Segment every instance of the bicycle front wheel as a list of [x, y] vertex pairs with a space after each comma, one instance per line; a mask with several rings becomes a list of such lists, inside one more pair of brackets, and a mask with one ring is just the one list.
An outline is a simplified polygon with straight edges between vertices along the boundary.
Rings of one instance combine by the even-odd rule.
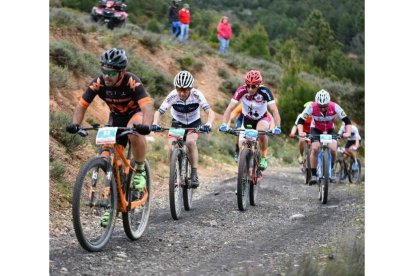
[[260, 181], [262, 177], [262, 173], [259, 169], [259, 160], [260, 156], [257, 150], [254, 155], [252, 171], [254, 172], [254, 180], [250, 181], [250, 189], [249, 193], [250, 205], [255, 206], [257, 205], [258, 201], [259, 192], [260, 186]]
[[329, 168], [330, 164], [328, 154], [329, 154], [328, 150], [324, 150], [323, 154], [322, 163], [322, 177], [321, 182], [319, 186], [319, 198], [322, 202], [324, 204], [328, 203], [327, 202], [328, 196], [329, 174]]
[[[359, 159], [356, 159], [357, 164], [356, 166], [354, 165], [353, 167], [352, 161], [350, 161], [348, 171], [348, 178], [350, 183], [359, 183], [361, 179], [361, 163]], [[352, 160], [351, 158], [350, 160]]]
[[183, 158], [181, 149], [174, 149], [171, 155], [170, 167], [169, 188], [169, 196], [170, 208], [171, 214], [174, 220], [178, 220], [182, 216], [183, 204], [183, 186], [185, 185], [185, 181], [183, 181], [182, 174], [182, 167], [181, 158]]
[[85, 249], [92, 252], [101, 251], [108, 243], [114, 229], [115, 223], [117, 200], [117, 193], [113, 177], [112, 175], [110, 183], [106, 182], [108, 165], [106, 160], [101, 157], [96, 157], [86, 162], [80, 170], [76, 180], [73, 193], [72, 208], [73, 224], [76, 236], [81, 246]]
[[245, 211], [247, 208], [247, 201], [248, 201], [251, 178], [252, 167], [250, 163], [251, 157], [251, 153], [249, 149], [243, 149], [240, 155], [239, 162], [238, 172], [237, 185], [237, 199], [238, 207], [240, 211]]
[[188, 158], [184, 158], [182, 167], [183, 165], [182, 173], [185, 174], [181, 177], [184, 179], [185, 186], [184, 184], [183, 191], [183, 198], [184, 208], [187, 212], [188, 211], [192, 208], [193, 188], [190, 188], [191, 174], [191, 169], [190, 164]]
[[[136, 240], [140, 238], [144, 233], [147, 227], [149, 221], [152, 199], [152, 185], [151, 174], [149, 164], [147, 160], [145, 160], [145, 164], [144, 166], [146, 174], [146, 192], [148, 192], [148, 196], [147, 199], [143, 205], [130, 209], [126, 212], [122, 214], [123, 224], [124, 230], [127, 236], [132, 240]], [[133, 190], [133, 179], [134, 173], [131, 169], [127, 178], [126, 193], [127, 201], [130, 202], [136, 201], [142, 199], [145, 193], [144, 191], [137, 191]], [[134, 167], [134, 161], [132, 161], [130, 166]]]

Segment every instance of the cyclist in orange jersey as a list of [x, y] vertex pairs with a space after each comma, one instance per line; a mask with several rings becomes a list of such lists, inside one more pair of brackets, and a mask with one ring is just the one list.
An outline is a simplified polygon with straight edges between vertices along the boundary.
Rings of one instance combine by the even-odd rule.
[[82, 122], [87, 109], [97, 95], [108, 105], [110, 112], [107, 125], [117, 127], [131, 127], [135, 126], [140, 135], [129, 135], [120, 139], [119, 144], [126, 146], [128, 139], [130, 140], [133, 154], [136, 164], [137, 173], [134, 177], [134, 189], [139, 190], [144, 188], [146, 184], [146, 179], [144, 167], [144, 163], [146, 156], [146, 141], [143, 135], [150, 134], [150, 126], [153, 120], [154, 113], [153, 100], [147, 92], [139, 78], [131, 72], [126, 71], [128, 60], [125, 51], [121, 49], [113, 48], [104, 52], [100, 58], [101, 70], [102, 74], [92, 80], [80, 99], [78, 104], [74, 111], [72, 122], [66, 129], [69, 133], [77, 133], [80, 129], [80, 125]]

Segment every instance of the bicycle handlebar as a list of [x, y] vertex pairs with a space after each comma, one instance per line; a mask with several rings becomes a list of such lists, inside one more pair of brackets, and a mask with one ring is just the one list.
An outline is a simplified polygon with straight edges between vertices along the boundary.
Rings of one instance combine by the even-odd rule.
[[[95, 124], [91, 126], [93, 127], [85, 127], [79, 126], [79, 130], [77, 134], [78, 134], [83, 137], [87, 136], [88, 135], [87, 131], [90, 130], [98, 130], [99, 128], [106, 127], [112, 127], [108, 125], [103, 125]], [[135, 135], [139, 134], [135, 127], [117, 127], [118, 130], [123, 131], [119, 134], [117, 134], [117, 138], [130, 134], [134, 134]]]
[[161, 130], [153, 131], [154, 132], [160, 132], [167, 131], [171, 129], [177, 129], [192, 130], [198, 133], [209, 133], [207, 132], [201, 131], [200, 128], [193, 128], [177, 127], [169, 127], [171, 128], [165, 127], [161, 127], [160, 126]]
[[[317, 135], [308, 134], [304, 136], [295, 135], [292, 137], [288, 136], [292, 139], [298, 138], [299, 139], [310, 139], [318, 137], [325, 134]], [[330, 134], [328, 135], [332, 135], [333, 140], [334, 139], [338, 139], [338, 140], [343, 138], [342, 135]]]
[[[229, 134], [237, 136], [241, 133], [239, 132], [243, 132], [250, 129], [234, 128], [230, 128], [226, 131], [219, 131], [222, 132], [226, 134]], [[265, 131], [261, 130], [258, 130], [258, 134], [261, 135], [273, 136], [278, 135], [273, 133], [272, 132], [271, 130]]]

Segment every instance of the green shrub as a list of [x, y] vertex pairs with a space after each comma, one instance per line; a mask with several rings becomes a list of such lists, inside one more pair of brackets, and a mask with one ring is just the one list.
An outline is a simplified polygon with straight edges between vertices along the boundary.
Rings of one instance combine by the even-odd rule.
[[225, 80], [220, 84], [219, 89], [220, 91], [233, 95], [233, 94], [238, 87], [244, 83], [238, 78], [234, 77], [230, 77], [230, 78]]
[[56, 139], [60, 143], [68, 149], [66, 150], [73, 150], [85, 143], [84, 139], [77, 135], [73, 135], [66, 132], [66, 126], [72, 122], [72, 117], [67, 114], [63, 112], [51, 112], [49, 116], [49, 135]]
[[230, 75], [226, 69], [222, 67], [219, 67], [217, 72], [220, 77], [225, 79], [229, 78]]
[[159, 48], [160, 48], [161, 42], [160, 36], [155, 34], [146, 33], [145, 35], [139, 37], [139, 40], [142, 45], [149, 50], [152, 54], [156, 53]]
[[64, 27], [72, 26], [76, 22], [76, 18], [65, 9], [57, 8], [50, 8], [49, 13], [49, 21], [51, 26]]
[[182, 70], [186, 70], [190, 71], [190, 69], [194, 63], [193, 57], [191, 56], [186, 56], [182, 57], [176, 58], [176, 61], [181, 71]]
[[61, 181], [62, 180], [65, 173], [65, 166], [60, 161], [56, 160], [49, 164], [49, 172], [50, 178], [51, 178], [57, 181]]
[[50, 64], [49, 67], [49, 84], [50, 88], [60, 88], [67, 87], [68, 85], [68, 81], [70, 77], [70, 73], [67, 67], [63, 67], [54, 65], [55, 64]]
[[79, 61], [79, 66], [81, 71], [91, 77], [93, 77], [100, 74], [100, 64], [97, 57], [88, 52], [87, 52], [82, 55], [82, 57]]
[[162, 29], [159, 22], [155, 19], [152, 19], [148, 21], [146, 25], [146, 29], [151, 32], [160, 34], [162, 30]]
[[164, 96], [168, 94], [172, 89], [172, 79], [166, 75], [156, 70], [152, 65], [141, 62], [141, 60], [133, 55], [129, 55], [129, 63], [127, 69], [131, 72], [137, 75], [141, 80], [144, 86], [150, 95], [154, 98], [158, 96]]
[[181, 71], [182, 70], [186, 70], [194, 74], [195, 73], [202, 71], [204, 67], [204, 65], [203, 63], [199, 61], [195, 61], [194, 57], [190, 55], [185, 55], [187, 56], [175, 58], [177, 59], [176, 60], [177, 64]]

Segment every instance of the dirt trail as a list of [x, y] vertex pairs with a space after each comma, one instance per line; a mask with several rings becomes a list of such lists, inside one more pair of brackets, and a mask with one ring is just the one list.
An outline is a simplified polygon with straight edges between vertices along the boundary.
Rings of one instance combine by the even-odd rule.
[[[266, 171], [258, 206], [250, 206], [246, 212], [240, 212], [237, 207], [235, 188], [235, 179], [231, 174], [225, 182], [222, 177], [214, 177], [203, 181], [194, 201], [194, 209], [186, 213], [182, 219], [175, 221], [171, 218], [167, 195], [155, 198], [149, 226], [143, 237], [132, 243], [124, 234], [121, 221], [117, 224], [112, 239], [103, 252], [95, 253], [88, 253], [79, 246], [69, 220], [67, 234], [50, 239], [50, 275], [65, 273], [73, 275], [124, 275], [130, 273], [137, 275], [261, 275], [278, 275], [283, 272], [288, 262], [296, 263], [301, 257], [324, 247], [331, 241], [351, 233], [361, 233], [363, 226], [355, 222], [364, 220], [364, 200], [363, 185], [338, 184], [331, 187], [328, 204], [322, 205], [317, 198], [317, 187], [302, 185], [302, 175], [297, 168], [278, 168]], [[322, 254], [314, 257], [322, 259], [328, 258]]]

